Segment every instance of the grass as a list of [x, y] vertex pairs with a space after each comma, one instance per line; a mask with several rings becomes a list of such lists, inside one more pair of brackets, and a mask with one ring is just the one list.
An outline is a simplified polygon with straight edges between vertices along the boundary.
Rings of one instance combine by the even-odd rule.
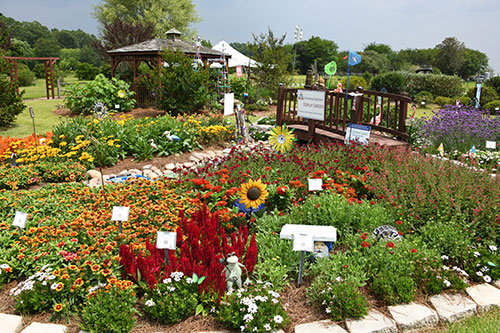
[[[59, 105], [63, 103], [62, 99], [43, 100], [25, 101], [26, 107], [32, 106], [35, 114], [35, 124], [37, 133], [44, 133], [47, 131], [51, 131], [53, 126], [60, 122], [60, 116], [54, 114], [52, 111], [56, 109], [58, 104]], [[0, 127], [0, 136], [7, 137], [7, 136], [20, 138], [30, 136], [33, 132], [33, 124], [27, 107], [20, 115], [18, 115], [16, 120], [12, 126], [8, 127]]]
[[[23, 96], [24, 100], [25, 99], [46, 98], [46, 92], [45, 79], [37, 79], [35, 85], [33, 86], [21, 87], [20, 90], [25, 92]], [[69, 83], [86, 82], [84, 81], [79, 81], [75, 76], [69, 76], [64, 79], [64, 83]], [[57, 89], [56, 82], [54, 82], [54, 93], [57, 97]], [[64, 93], [65, 85], [61, 85], [61, 95], [65, 94]]]
[[466, 319], [459, 321], [447, 326], [446, 328], [440, 327], [435, 329], [429, 330], [424, 331], [426, 332], [439, 333], [443, 332], [454, 333], [482, 332], [483, 333], [495, 333], [499, 332], [500, 324], [500, 309], [495, 309], [495, 310], [476, 316], [470, 317]]

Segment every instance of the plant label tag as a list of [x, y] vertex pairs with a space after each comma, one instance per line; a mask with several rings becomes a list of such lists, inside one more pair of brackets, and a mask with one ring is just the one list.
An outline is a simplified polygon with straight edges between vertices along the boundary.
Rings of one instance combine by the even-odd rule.
[[496, 149], [496, 141], [486, 141], [486, 148], [489, 149]]
[[308, 190], [311, 191], [322, 191], [323, 189], [322, 187], [323, 183], [321, 178], [317, 179], [313, 178], [314, 179], [308, 179]]
[[16, 211], [14, 219], [12, 225], [17, 227], [19, 228], [23, 228], [25, 227], [28, 215], [29, 214], [20, 211]]
[[311, 234], [297, 233], [293, 235], [293, 251], [303, 251], [312, 252], [314, 249], [314, 244], [313, 235]]
[[116, 104], [115, 107], [115, 109], [120, 109], [120, 105]]
[[162, 249], [175, 250], [176, 248], [177, 233], [175, 232], [168, 232], [158, 231], [157, 234], [156, 246], [158, 249]]
[[224, 94], [224, 116], [226, 116], [234, 114], [234, 93], [228, 93]]
[[128, 207], [118, 206], [114, 206], [113, 208], [111, 220], [114, 221], [128, 221], [129, 217], [129, 212], [130, 208]]

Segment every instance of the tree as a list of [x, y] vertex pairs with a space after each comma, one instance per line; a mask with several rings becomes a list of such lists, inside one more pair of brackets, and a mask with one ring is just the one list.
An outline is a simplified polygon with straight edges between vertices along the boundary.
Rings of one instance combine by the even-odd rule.
[[[22, 97], [23, 92], [18, 95], [16, 91], [16, 86], [10, 82], [10, 78], [4, 75], [0, 75], [0, 127], [6, 126], [11, 124], [15, 119], [18, 114], [21, 113], [26, 106], [23, 104]], [[4, 51], [0, 48], [0, 73], [8, 72], [8, 65], [5, 60], [1, 58]]]
[[463, 42], [460, 42], [457, 38], [453, 37], [446, 37], [441, 43], [436, 46], [437, 51], [434, 63], [435, 66], [440, 69], [443, 74], [454, 75], [458, 74], [459, 70], [461, 67], [464, 61], [465, 46]]
[[53, 36], [49, 36], [47, 37], [42, 37], [38, 39], [35, 43], [34, 47], [35, 51], [35, 55], [38, 57], [58, 57], [61, 47], [58, 42], [56, 38]]
[[373, 42], [364, 47], [363, 53], [364, 52], [371, 50], [379, 54], [385, 54], [388, 56], [389, 56], [395, 53], [394, 52], [390, 46], [386, 44], [378, 44], [374, 42]]
[[13, 37], [11, 45], [12, 43], [12, 45], [8, 51], [7, 54], [8, 56], [23, 57], [34, 57], [35, 53], [33, 49], [27, 42], [19, 40]]
[[117, 18], [134, 23], [151, 24], [154, 28], [154, 35], [157, 37], [165, 37], [165, 33], [172, 28], [182, 31], [185, 35], [190, 36], [194, 35], [195, 31], [190, 29], [189, 25], [199, 20], [192, 0], [102, 0], [100, 4], [96, 5], [94, 15], [102, 26], [109, 22], [113, 22]]
[[389, 71], [390, 63], [389, 58], [387, 54], [380, 54], [373, 50], [369, 49], [362, 52], [361, 55], [362, 59], [361, 63], [354, 68], [355, 72], [360, 72], [362, 73], [367, 72], [371, 74], [376, 74], [384, 72]]
[[475, 76], [479, 74], [484, 74], [488, 66], [488, 57], [484, 53], [479, 51], [466, 48], [464, 51], [464, 59], [462, 64], [458, 72], [459, 76], [465, 79]]
[[72, 31], [64, 30], [58, 31], [57, 29], [53, 29], [52, 31], [52, 35], [57, 39], [61, 47], [67, 49], [72, 49], [79, 48], [79, 47], [76, 40], [74, 35], [70, 32]]
[[262, 95], [267, 95], [270, 97], [276, 98], [280, 83], [285, 84], [289, 83], [290, 77], [287, 67], [290, 61], [291, 55], [290, 53], [286, 52], [283, 44], [286, 34], [279, 38], [275, 38], [273, 33], [268, 27], [268, 34], [262, 33], [259, 36], [253, 35], [254, 42], [247, 45], [252, 52], [254, 61], [255, 59], [258, 63], [257, 67], [252, 71], [254, 74], [254, 78], [261, 88], [268, 90]]
[[2, 21], [0, 21], [0, 49], [3, 50], [8, 50], [11, 46], [11, 40], [12, 36], [11, 32], [7, 29], [7, 24]]
[[312, 64], [317, 63], [318, 69], [321, 72], [326, 64], [334, 60], [337, 55], [338, 46], [334, 41], [326, 40], [313, 36], [309, 40], [298, 42], [296, 46], [297, 53], [296, 55], [297, 61], [295, 67], [299, 69], [299, 73], [305, 73], [309, 69]]
[[437, 51], [435, 48], [430, 48], [426, 49], [409, 49], [399, 50], [398, 55], [399, 61], [403, 63], [406, 62], [418, 66], [423, 67], [432, 65], [434, 61], [435, 55]]

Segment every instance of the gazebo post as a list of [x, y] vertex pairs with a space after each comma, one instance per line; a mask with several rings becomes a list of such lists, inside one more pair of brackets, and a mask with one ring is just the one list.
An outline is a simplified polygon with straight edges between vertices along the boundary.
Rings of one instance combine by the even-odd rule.
[[54, 79], [53, 66], [55, 62], [55, 60], [50, 60], [50, 75], [51, 85], [52, 99], [55, 99], [54, 92]]
[[45, 76], [46, 89], [46, 93], [47, 99], [50, 99], [49, 90], [48, 73], [48, 66], [49, 60], [46, 60], [44, 64]]

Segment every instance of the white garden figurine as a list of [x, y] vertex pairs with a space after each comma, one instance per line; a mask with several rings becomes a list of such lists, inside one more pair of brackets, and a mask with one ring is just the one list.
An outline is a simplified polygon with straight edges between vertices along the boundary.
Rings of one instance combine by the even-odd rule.
[[[233, 284], [236, 283], [237, 287], [240, 288], [242, 287], [242, 282], [241, 278], [242, 272], [242, 268], [246, 269], [244, 265], [238, 262], [238, 257], [233, 253], [226, 259], [226, 265], [222, 272], [223, 274], [225, 271], [227, 290], [230, 291], [233, 289]], [[245, 285], [246, 283], [249, 281], [245, 281]]]

